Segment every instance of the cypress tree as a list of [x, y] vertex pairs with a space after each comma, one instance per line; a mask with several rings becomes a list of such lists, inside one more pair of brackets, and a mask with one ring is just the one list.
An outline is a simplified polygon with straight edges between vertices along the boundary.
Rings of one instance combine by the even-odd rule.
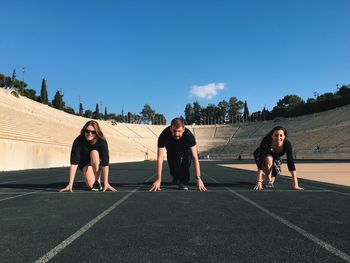
[[16, 79], [16, 69], [14, 69], [13, 72], [11, 82], [11, 86], [13, 89]]
[[248, 106], [247, 105], [247, 101], [245, 101], [244, 104], [244, 111], [243, 115], [245, 120], [248, 120], [249, 114]]
[[13, 70], [12, 79], [15, 80], [16, 78], [16, 69]]
[[105, 107], [104, 120], [107, 120], [107, 107]]
[[41, 92], [40, 99], [41, 103], [46, 104], [48, 104], [48, 96], [46, 82], [45, 78], [43, 78], [41, 88]]
[[94, 119], [100, 119], [99, 106], [100, 105], [96, 104], [96, 108], [94, 114]]
[[82, 116], [84, 111], [83, 110], [83, 106], [81, 102], [79, 105], [79, 116]]

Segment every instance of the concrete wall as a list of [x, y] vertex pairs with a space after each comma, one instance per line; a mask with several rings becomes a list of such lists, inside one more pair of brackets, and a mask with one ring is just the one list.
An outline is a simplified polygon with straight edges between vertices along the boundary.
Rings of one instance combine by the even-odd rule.
[[70, 152], [70, 148], [62, 146], [56, 145], [14, 140], [0, 139], [0, 144], [1, 154], [0, 158], [1, 162], [0, 169], [2, 171], [16, 170], [29, 169], [41, 168], [56, 167], [60, 167], [69, 165]]

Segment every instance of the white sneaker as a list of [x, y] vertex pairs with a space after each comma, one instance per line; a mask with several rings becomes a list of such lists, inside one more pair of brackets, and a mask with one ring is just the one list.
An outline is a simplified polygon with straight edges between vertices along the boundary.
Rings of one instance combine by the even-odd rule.
[[103, 189], [102, 185], [97, 181], [94, 182], [96, 183], [94, 183], [92, 188], [91, 191], [95, 191], [96, 192], [104, 190]]
[[182, 183], [180, 183], [178, 188], [180, 189], [178, 190], [183, 190], [187, 191], [188, 190], [188, 186], [186, 184]]
[[274, 186], [274, 185], [272, 181], [269, 181], [266, 185], [265, 183], [265, 187], [270, 189], [275, 187]]

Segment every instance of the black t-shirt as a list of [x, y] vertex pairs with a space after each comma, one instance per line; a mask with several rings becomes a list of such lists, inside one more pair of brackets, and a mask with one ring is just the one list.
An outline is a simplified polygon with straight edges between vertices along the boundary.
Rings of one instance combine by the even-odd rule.
[[182, 136], [179, 140], [177, 140], [172, 137], [171, 130], [171, 125], [163, 130], [158, 139], [158, 147], [162, 148], [165, 147], [167, 151], [167, 155], [170, 156], [182, 156], [185, 152], [187, 150], [192, 147], [196, 145], [196, 141], [195, 138], [191, 132], [186, 128]]
[[254, 152], [254, 158], [259, 169], [263, 170], [264, 165], [266, 156], [270, 155], [271, 156], [275, 159], [279, 158], [285, 154], [286, 154], [288, 170], [290, 171], [294, 171], [296, 170], [293, 157], [293, 153], [292, 146], [289, 140], [285, 139], [283, 143], [283, 148], [281, 152], [277, 154], [277, 153], [273, 152], [271, 149], [272, 138], [264, 138], [261, 144]]
[[107, 141], [102, 139], [98, 139], [96, 143], [92, 144], [86, 140], [86, 138], [82, 136], [79, 136], [74, 140], [73, 145], [71, 151], [71, 156], [70, 160], [71, 164], [78, 164], [78, 165], [81, 169], [86, 165], [90, 163], [90, 152], [93, 150], [97, 150], [99, 153], [100, 158], [102, 167], [103, 166], [108, 166], [109, 162], [109, 154]]

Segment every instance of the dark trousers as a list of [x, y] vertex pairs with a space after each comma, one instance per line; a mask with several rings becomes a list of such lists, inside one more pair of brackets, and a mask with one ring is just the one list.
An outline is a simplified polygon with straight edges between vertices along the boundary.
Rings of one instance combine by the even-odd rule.
[[168, 165], [170, 170], [170, 174], [173, 178], [173, 180], [177, 180], [181, 182], [187, 183], [189, 181], [190, 177], [190, 169], [192, 157], [191, 151], [189, 150], [185, 150], [183, 154], [175, 156], [168, 156]]

